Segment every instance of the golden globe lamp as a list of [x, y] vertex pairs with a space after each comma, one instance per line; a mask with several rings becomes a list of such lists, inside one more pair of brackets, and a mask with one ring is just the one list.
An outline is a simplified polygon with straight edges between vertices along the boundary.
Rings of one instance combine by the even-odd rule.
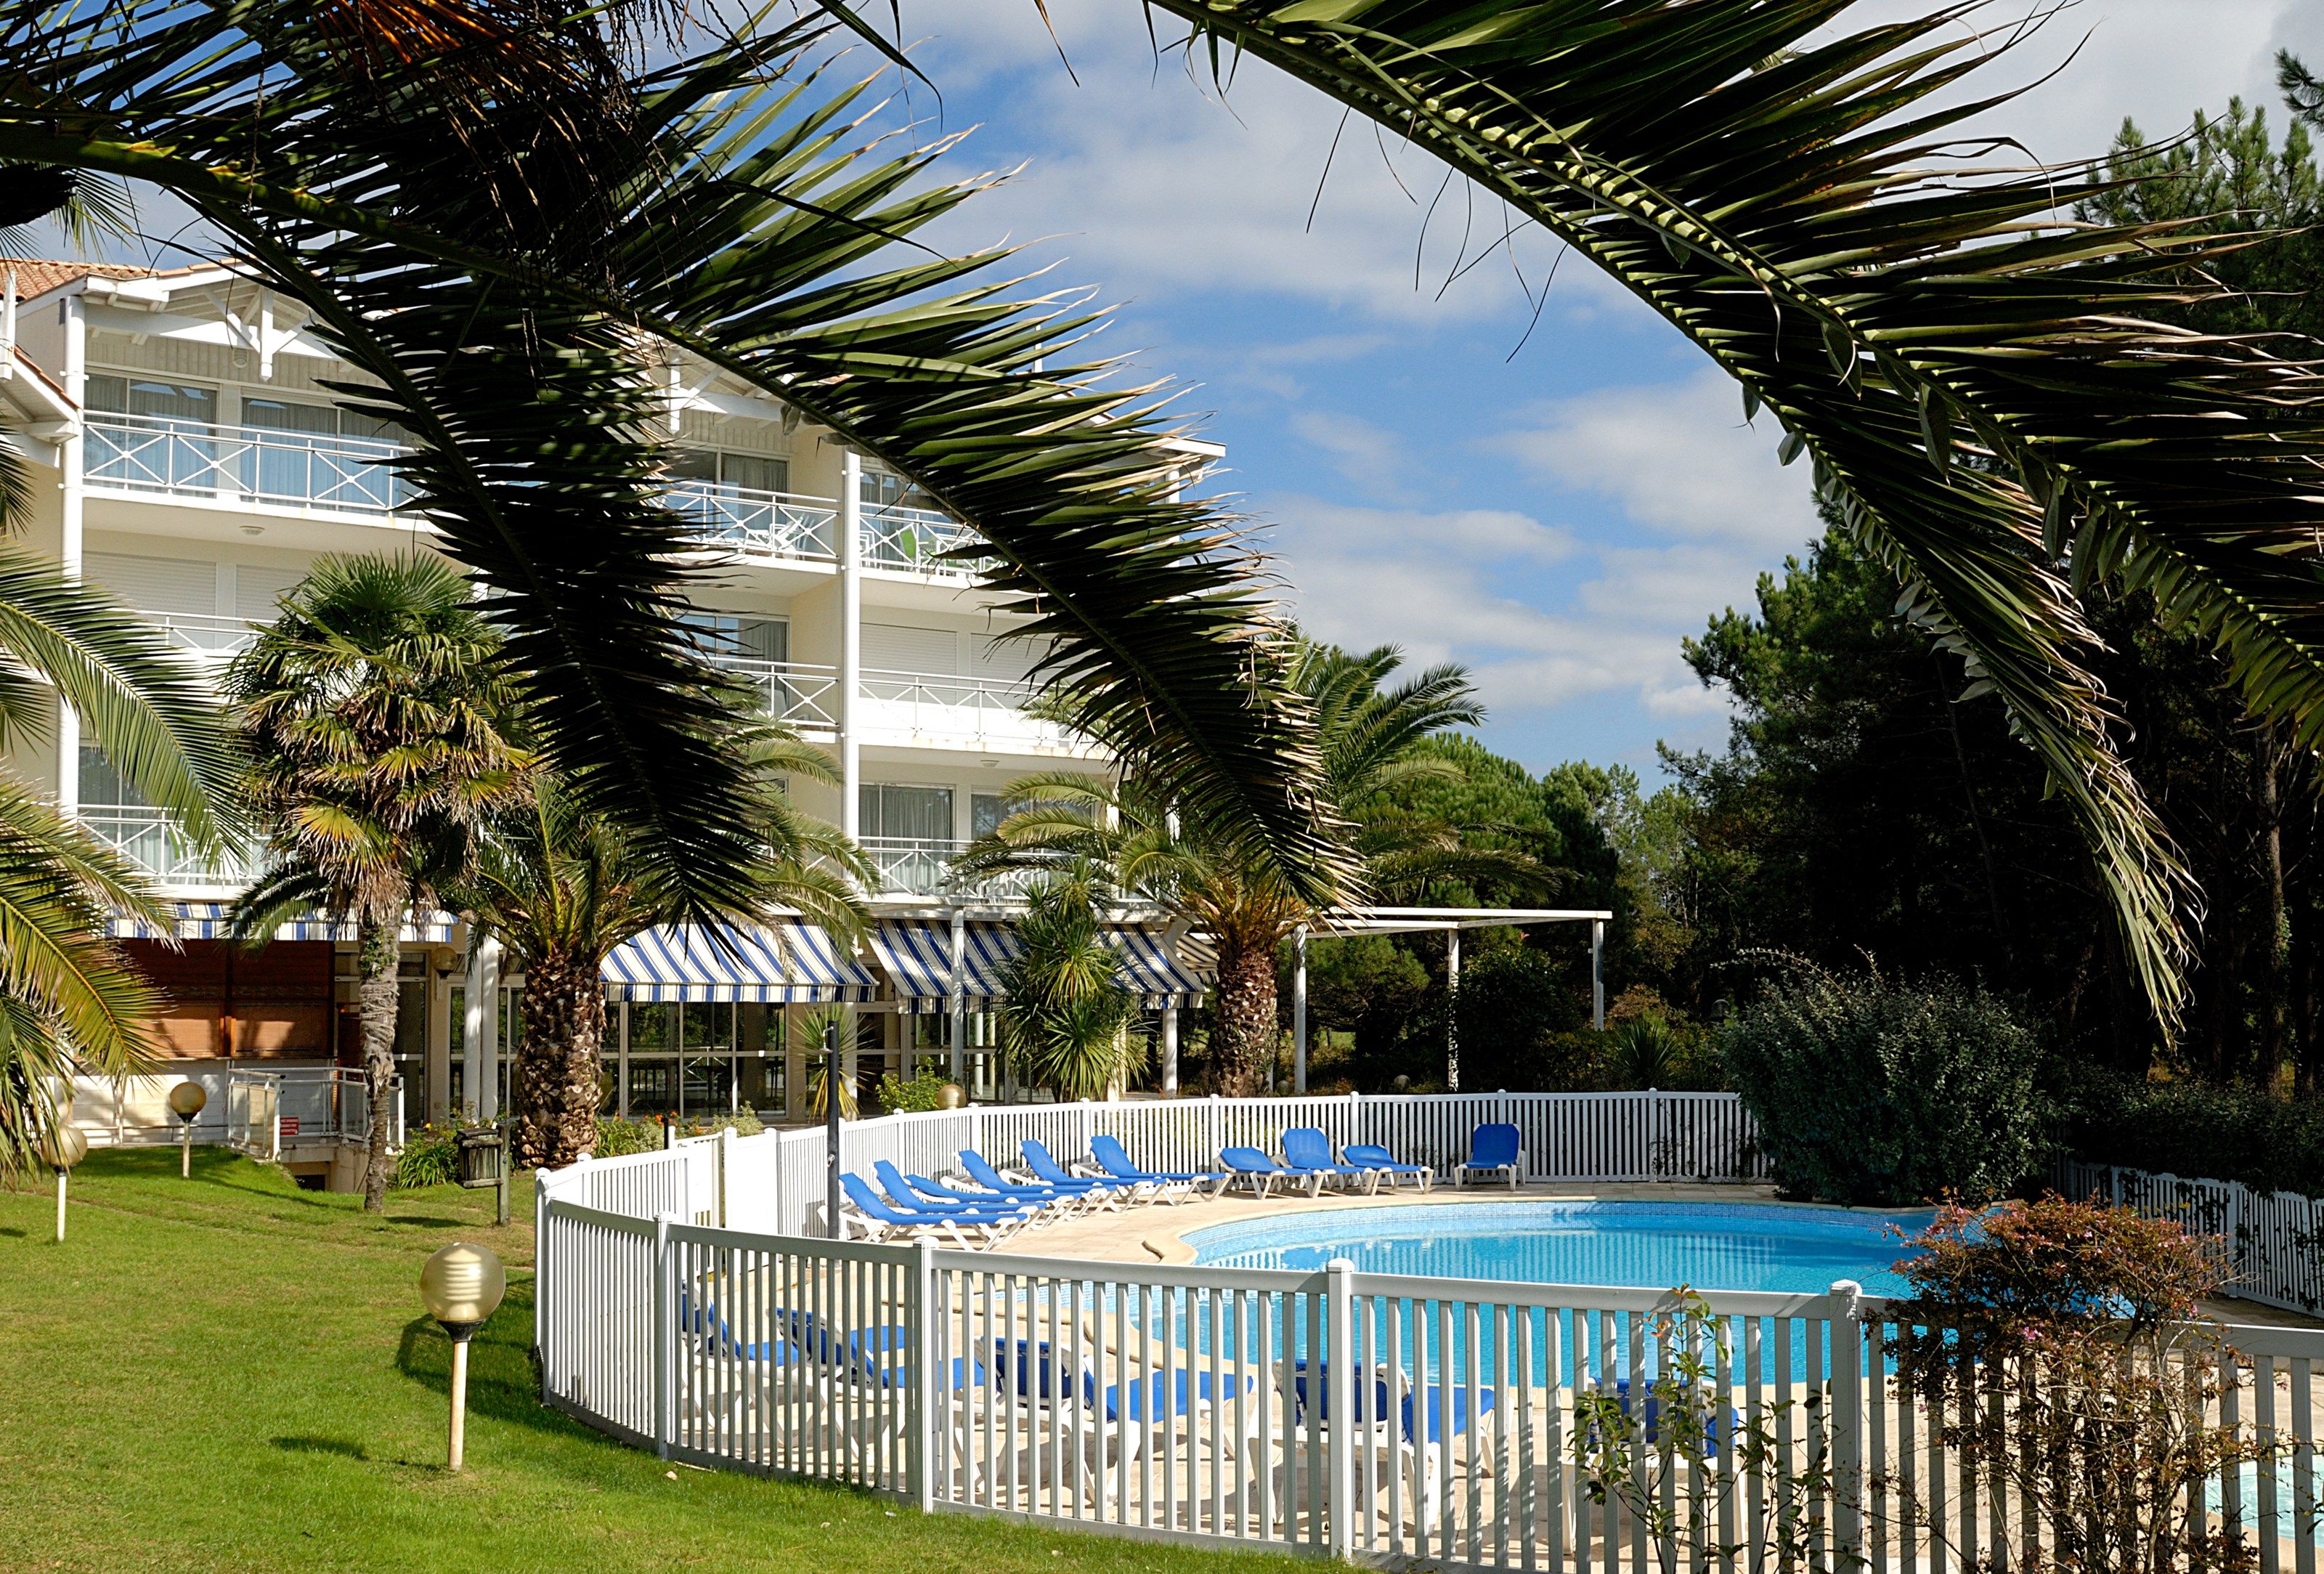
[[453, 1346], [448, 1443], [448, 1468], [455, 1473], [463, 1469], [465, 1447], [465, 1411], [468, 1347], [474, 1333], [497, 1309], [505, 1292], [505, 1272], [498, 1256], [487, 1247], [456, 1241], [431, 1254], [419, 1280], [423, 1301], [429, 1314], [443, 1327]]

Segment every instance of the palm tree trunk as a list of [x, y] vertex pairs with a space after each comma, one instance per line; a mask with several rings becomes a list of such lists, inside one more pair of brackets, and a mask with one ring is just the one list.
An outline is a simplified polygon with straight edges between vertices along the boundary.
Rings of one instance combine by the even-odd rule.
[[1228, 934], [1218, 935], [1218, 980], [1213, 1007], [1211, 1059], [1219, 1090], [1231, 1097], [1251, 1097], [1268, 1092], [1277, 1032], [1277, 981], [1273, 945]]
[[366, 1212], [382, 1213], [392, 1170], [390, 1150], [393, 1126], [392, 1106], [392, 1056], [400, 1000], [400, 981], [398, 973], [400, 909], [382, 903], [367, 903], [359, 910], [357, 920], [358, 1014], [368, 1106], [367, 1156], [364, 1206]]
[[554, 956], [526, 958], [522, 1002], [525, 1029], [512, 1071], [514, 1163], [525, 1169], [567, 1166], [594, 1146], [601, 1097], [598, 1086], [606, 1014], [596, 958]]

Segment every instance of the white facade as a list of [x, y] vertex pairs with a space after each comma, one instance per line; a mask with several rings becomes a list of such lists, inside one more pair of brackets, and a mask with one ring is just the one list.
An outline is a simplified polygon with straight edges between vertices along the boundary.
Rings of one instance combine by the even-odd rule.
[[[37, 494], [26, 544], [106, 587], [203, 661], [223, 664], [320, 555], [430, 549], [437, 534], [377, 461], [398, 451], [398, 435], [336, 408], [327, 381], [364, 381], [303, 329], [303, 310], [218, 266], [161, 273], [73, 264], [14, 263], [13, 315], [0, 324], [0, 393], [17, 446], [33, 460]], [[653, 370], [670, 390], [674, 505], [701, 526], [705, 562], [716, 569], [697, 596], [712, 659], [742, 673], [807, 738], [828, 745], [844, 772], [843, 791], [795, 782], [801, 806], [853, 831], [885, 872], [890, 902], [936, 893], [951, 855], [992, 819], [1003, 785], [1026, 771], [1074, 763], [1101, 773], [1108, 762], [1090, 742], [1025, 713], [1035, 653], [961, 566], [935, 560], [972, 535], [872, 461], [844, 451], [832, 435], [715, 369], [683, 363]], [[19, 741], [10, 764], [97, 831], [162, 876], [173, 896], [215, 897], [235, 890], [246, 870], [204, 866], [178, 848], [155, 811], [134, 801], [64, 713], [49, 739]], [[440, 1038], [451, 952], [432, 955], [429, 1038]], [[1187, 445], [1190, 468], [1219, 450]]]

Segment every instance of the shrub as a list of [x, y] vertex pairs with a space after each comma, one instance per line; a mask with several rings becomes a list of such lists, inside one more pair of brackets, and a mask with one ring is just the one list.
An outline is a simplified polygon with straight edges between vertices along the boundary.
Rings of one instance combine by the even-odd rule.
[[908, 1082], [891, 1072], [883, 1074], [879, 1084], [879, 1098], [882, 1108], [892, 1113], [932, 1111], [939, 1107], [939, 1097], [950, 1079], [924, 1065]]
[[392, 1185], [401, 1190], [456, 1181], [458, 1171], [456, 1126], [431, 1123], [406, 1134], [406, 1143], [397, 1157]]
[[[2199, 1299], [2220, 1289], [2221, 1272], [2202, 1241], [2177, 1225], [2106, 1205], [2070, 1202], [2052, 1195], [1980, 1212], [1949, 1207], [1915, 1243], [1921, 1253], [1898, 1266], [1915, 1293], [1890, 1309], [1897, 1332], [1889, 1346], [1901, 1393], [1923, 1405], [1935, 1445], [1955, 1450], [1964, 1478], [1987, 1481], [1988, 1520], [1972, 1548], [1954, 1542], [1950, 1514], [1907, 1477], [1880, 1480], [1913, 1531], [1966, 1567], [2105, 1569], [2119, 1574], [2166, 1574], [2190, 1567], [2236, 1574], [2256, 1566], [2254, 1547], [2204, 1523], [2206, 1486], [2291, 1448], [2220, 1423], [2220, 1360], [2230, 1352], [2199, 1314]], [[2012, 1396], [2006, 1427], [1997, 1399]]]
[[1755, 1119], [1779, 1185], [1788, 1193], [1851, 1205], [1904, 1206], [1951, 1195], [1980, 1200], [2001, 1194], [2030, 1173], [2040, 1154], [2052, 1105], [2035, 1083], [2042, 1055], [2035, 1033], [2008, 1005], [1986, 991], [1941, 978], [1913, 986], [1871, 972], [1842, 975], [1792, 961], [1767, 993], [1730, 1019], [1720, 1035], [1720, 1057]]
[[2259, 1191], [2284, 1190], [2324, 1197], [2324, 1102], [2285, 1099], [2258, 1088], [2187, 1083], [2158, 1084], [2108, 1079], [2090, 1081], [2075, 1089], [2061, 1134], [2069, 1152], [2089, 1162], [2198, 1178], [2238, 1181]]
[[613, 1157], [654, 1150], [663, 1145], [659, 1125], [650, 1122], [601, 1117], [596, 1122], [595, 1140], [591, 1149], [593, 1156], [601, 1158]]

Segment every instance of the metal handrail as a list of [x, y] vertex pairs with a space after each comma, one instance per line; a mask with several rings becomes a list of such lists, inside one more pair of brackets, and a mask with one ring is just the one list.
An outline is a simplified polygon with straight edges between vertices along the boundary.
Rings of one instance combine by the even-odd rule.
[[987, 570], [997, 560], [987, 554], [967, 560], [947, 559], [943, 555], [958, 548], [982, 543], [982, 537], [971, 527], [937, 511], [892, 504], [866, 505], [862, 513], [863, 560], [867, 566], [956, 579], [970, 579]]
[[81, 803], [75, 813], [83, 827], [115, 851], [163, 881], [204, 884], [237, 884], [248, 882], [258, 873], [255, 860], [243, 851], [230, 850], [211, 858], [190, 847], [168, 810], [152, 805]]
[[751, 555], [827, 562], [835, 562], [836, 502], [831, 499], [768, 491], [711, 481], [684, 480], [669, 483], [663, 491], [664, 501], [676, 512], [696, 523], [705, 545], [733, 550]]
[[788, 721], [805, 730], [835, 730], [838, 724], [837, 670], [830, 666], [772, 661], [714, 651], [705, 656], [709, 663], [729, 672], [756, 692], [761, 709], [770, 717]]

